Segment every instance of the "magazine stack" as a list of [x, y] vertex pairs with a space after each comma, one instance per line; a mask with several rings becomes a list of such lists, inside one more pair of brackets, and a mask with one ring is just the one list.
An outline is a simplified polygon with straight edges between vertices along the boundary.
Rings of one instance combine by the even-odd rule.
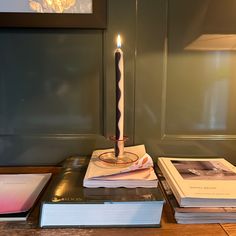
[[187, 224], [202, 223], [232, 223], [236, 222], [236, 168], [226, 160], [222, 158], [182, 158], [160, 157], [158, 160], [158, 174], [160, 186], [164, 193], [173, 211], [177, 223]]

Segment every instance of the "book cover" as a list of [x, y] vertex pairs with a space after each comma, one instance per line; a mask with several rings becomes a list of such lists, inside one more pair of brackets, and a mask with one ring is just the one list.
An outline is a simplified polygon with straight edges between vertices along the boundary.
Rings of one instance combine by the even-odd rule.
[[25, 220], [29, 214], [32, 207], [39, 195], [42, 190], [50, 178], [52, 173], [47, 173], [45, 174], [8, 174], [0, 175], [0, 221], [14, 221]]
[[30, 213], [30, 208], [28, 211], [15, 213], [11, 213], [1, 214], [0, 217], [0, 222], [13, 221], [26, 221]]
[[178, 202], [181, 207], [236, 207], [235, 197], [236, 199], [236, 190], [234, 187], [236, 183], [236, 168], [223, 158], [210, 158], [212, 159], [195, 158], [191, 159], [187, 158], [158, 158], [158, 164]]
[[161, 214], [163, 205], [163, 198], [161, 193], [158, 188], [134, 188], [130, 189], [124, 188], [83, 188], [83, 179], [86, 171], [86, 167], [82, 168], [77, 169], [65, 168], [62, 172], [55, 176], [44, 195], [41, 208], [40, 225], [42, 227], [71, 226], [87, 227], [110, 226], [146, 226], [159, 227]]

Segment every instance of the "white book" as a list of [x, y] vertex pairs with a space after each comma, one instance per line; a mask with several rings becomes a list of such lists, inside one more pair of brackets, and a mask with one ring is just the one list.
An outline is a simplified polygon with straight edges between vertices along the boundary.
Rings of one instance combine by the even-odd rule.
[[222, 158], [182, 158], [160, 157], [158, 160], [158, 165], [178, 202], [181, 207], [236, 207], [236, 168], [226, 160]]
[[140, 187], [152, 188], [157, 187], [158, 180], [153, 168], [153, 163], [152, 159], [146, 152], [144, 145], [137, 145], [139, 146], [125, 147], [126, 151], [132, 152], [138, 155], [139, 159], [135, 162], [129, 165], [122, 166], [118, 165], [112, 165], [104, 163], [99, 160], [98, 156], [105, 152], [112, 151], [112, 149], [104, 150], [97, 150], [93, 152], [91, 159], [84, 178], [83, 185], [85, 187], [93, 188], [102, 187], [106, 187], [110, 188], [121, 187], [133, 188]]

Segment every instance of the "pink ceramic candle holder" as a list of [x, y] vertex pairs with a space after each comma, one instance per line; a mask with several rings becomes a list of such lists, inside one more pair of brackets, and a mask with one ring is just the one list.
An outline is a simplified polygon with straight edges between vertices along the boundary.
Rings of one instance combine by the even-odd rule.
[[110, 140], [114, 142], [114, 151], [111, 151], [105, 152], [98, 156], [99, 160], [104, 162], [108, 164], [127, 165], [131, 164], [138, 160], [139, 156], [134, 153], [125, 151], [124, 148], [124, 144], [128, 139], [128, 137], [124, 137], [124, 139], [122, 140], [116, 140], [115, 136], [111, 136], [110, 139]]

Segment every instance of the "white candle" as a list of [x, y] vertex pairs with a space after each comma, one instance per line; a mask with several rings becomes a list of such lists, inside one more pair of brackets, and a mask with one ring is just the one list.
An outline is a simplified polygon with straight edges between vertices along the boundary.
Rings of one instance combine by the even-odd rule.
[[[121, 39], [120, 35], [118, 35], [117, 40], [117, 48], [115, 51], [115, 62], [116, 82], [116, 133], [115, 135], [117, 140], [123, 141], [124, 137], [124, 67], [123, 52], [121, 49]], [[124, 152], [121, 150], [116, 150], [116, 151], [117, 157], [121, 151]]]

